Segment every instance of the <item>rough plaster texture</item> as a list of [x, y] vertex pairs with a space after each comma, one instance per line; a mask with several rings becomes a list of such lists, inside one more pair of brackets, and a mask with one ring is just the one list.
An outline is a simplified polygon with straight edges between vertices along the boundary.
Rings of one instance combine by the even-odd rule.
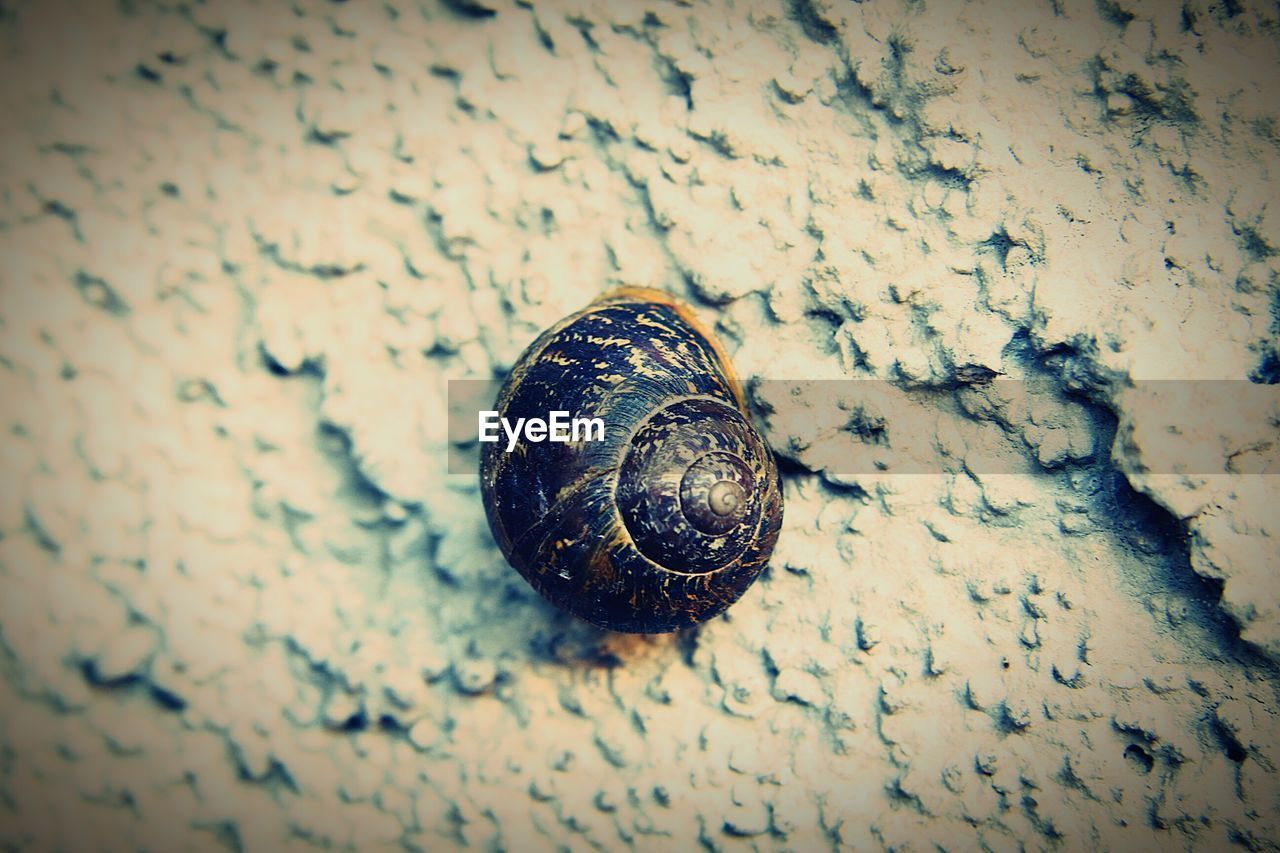
[[[1277, 436], [1275, 411], [1183, 438], [1221, 448], [1221, 475], [1152, 470], [1143, 451], [1180, 422], [1178, 406], [1140, 405], [1130, 378], [1280, 379], [1279, 11], [1265, 2], [963, 2], [736, 4], [474, 0], [297, 3], [0, 3], [0, 455], [0, 844], [20, 848], [371, 846], [820, 848], [1276, 846], [1280, 841], [1279, 600], [1275, 478], [1233, 474], [1232, 459]], [[605, 635], [549, 609], [503, 562], [485, 526], [474, 479], [445, 474], [445, 379], [499, 375], [539, 330], [613, 284], [655, 284], [688, 299], [723, 335], [744, 378], [877, 378], [927, 388], [1019, 439], [1025, 474], [971, 475], [956, 447], [944, 475], [837, 475], [769, 432], [786, 458], [786, 525], [770, 572], [727, 615], [684, 637]], [[1040, 384], [1050, 402], [1022, 407], [953, 380], [982, 367]]]

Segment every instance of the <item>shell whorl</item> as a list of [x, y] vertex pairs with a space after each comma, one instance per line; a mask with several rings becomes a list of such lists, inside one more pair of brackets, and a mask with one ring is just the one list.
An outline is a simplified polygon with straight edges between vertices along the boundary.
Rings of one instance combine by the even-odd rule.
[[[739, 556], [747, 546], [761, 510], [761, 491], [755, 484], [764, 474], [765, 452], [753, 430], [737, 409], [709, 397], [684, 397], [655, 412], [635, 431], [618, 476], [616, 500], [623, 522], [639, 550], [663, 570], [685, 574], [700, 574], [717, 571]], [[719, 506], [711, 505], [714, 492]]]

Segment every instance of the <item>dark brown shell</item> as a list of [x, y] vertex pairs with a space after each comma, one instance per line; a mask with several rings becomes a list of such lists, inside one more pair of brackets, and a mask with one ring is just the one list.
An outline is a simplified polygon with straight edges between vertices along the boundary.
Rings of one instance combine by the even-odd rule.
[[540, 594], [582, 619], [616, 631], [651, 633], [675, 631], [712, 618], [738, 599], [768, 563], [782, 523], [782, 497], [774, 456], [747, 416], [739, 388], [717, 344], [679, 303], [656, 291], [625, 289], [606, 296], [545, 332], [522, 354], [494, 405], [505, 418], [546, 418], [551, 410], [567, 410], [571, 417], [600, 417], [605, 423], [605, 440], [573, 443], [521, 442], [508, 454], [504, 442], [482, 444], [481, 488], [489, 524], [505, 557]]

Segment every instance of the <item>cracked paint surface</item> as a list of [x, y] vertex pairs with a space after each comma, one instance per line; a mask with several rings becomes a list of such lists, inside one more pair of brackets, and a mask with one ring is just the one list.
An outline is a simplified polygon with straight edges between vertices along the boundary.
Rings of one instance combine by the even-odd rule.
[[[694, 4], [472, 1], [297, 3], [0, 4], [0, 465], [0, 843], [19, 848], [405, 846], [731, 848], [1277, 845], [1280, 613], [1273, 477], [1231, 474], [1230, 459], [1277, 436], [1276, 418], [1225, 419], [1184, 440], [1222, 448], [1222, 472], [1193, 476], [1152, 471], [1143, 459], [1181, 420], [1132, 378], [1280, 380], [1280, 237], [1276, 9], [1260, 4], [1184, 2]], [[961, 462], [934, 476], [841, 476], [786, 448], [786, 523], [770, 570], [727, 615], [688, 635], [632, 638], [604, 634], [549, 608], [505, 565], [485, 526], [475, 479], [446, 474], [446, 380], [498, 376], [540, 330], [615, 285], [655, 285], [689, 301], [726, 343], [742, 378], [872, 378], [940, 388], [966, 372], [996, 371], [1059, 391], [1032, 408], [977, 394], [961, 405], [1022, 441], [1026, 475], [972, 475]]]

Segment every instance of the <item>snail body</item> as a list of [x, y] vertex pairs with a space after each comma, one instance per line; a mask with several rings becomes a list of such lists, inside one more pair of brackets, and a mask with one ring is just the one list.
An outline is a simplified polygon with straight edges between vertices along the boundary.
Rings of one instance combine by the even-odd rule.
[[554, 409], [602, 419], [606, 428], [601, 439], [519, 444], [509, 451], [494, 442], [482, 446], [480, 487], [490, 528], [507, 561], [543, 596], [582, 619], [612, 630], [637, 633], [672, 632], [712, 618], [738, 599], [766, 566], [781, 527], [782, 497], [774, 456], [749, 419], [739, 387], [720, 348], [683, 306], [658, 291], [628, 288], [609, 294], [546, 330], [521, 356], [499, 393], [495, 409], [506, 419], [541, 418]]

